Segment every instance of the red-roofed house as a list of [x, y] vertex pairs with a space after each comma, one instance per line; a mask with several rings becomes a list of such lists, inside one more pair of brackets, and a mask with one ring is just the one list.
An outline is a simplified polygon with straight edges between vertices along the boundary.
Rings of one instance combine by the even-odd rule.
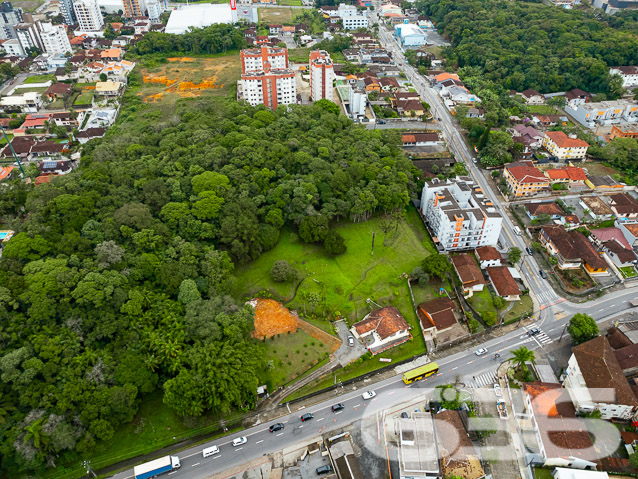
[[531, 203], [524, 205], [528, 216], [533, 222], [539, 216], [545, 214], [549, 215], [551, 220], [562, 220], [564, 215], [563, 211], [554, 201], [548, 202]]
[[505, 165], [504, 172], [504, 176], [509, 189], [515, 198], [521, 197], [532, 196], [542, 192], [549, 191], [549, 179], [537, 168], [533, 167], [531, 162], [516, 162]]
[[490, 267], [486, 269], [486, 271], [497, 295], [508, 301], [516, 301], [520, 300], [521, 291], [507, 266], [499, 266], [497, 267]]
[[420, 320], [421, 328], [425, 331], [431, 328], [435, 328], [438, 332], [442, 332], [453, 327], [457, 322], [454, 312], [456, 308], [454, 301], [445, 296], [434, 299], [426, 303], [419, 304], [417, 308], [417, 313]]
[[351, 330], [354, 336], [360, 338], [364, 341], [367, 348], [372, 354], [376, 354], [407, 341], [412, 337], [409, 331], [410, 327], [397, 308], [393, 306], [388, 306], [383, 308], [373, 311], [364, 317], [362, 321], [355, 323]]
[[481, 269], [492, 267], [501, 266], [502, 256], [496, 248], [492, 246], [483, 246], [475, 250]]
[[462, 284], [464, 293], [470, 293], [476, 291], [482, 291], [484, 287], [485, 283], [482, 273], [474, 257], [468, 254], [460, 254], [450, 258]]
[[14, 169], [16, 167], [12, 166], [5, 166], [0, 168], [0, 181], [2, 181], [7, 178], [8, 178], [11, 173]]
[[563, 131], [549, 131], [544, 133], [543, 146], [554, 156], [561, 160], [572, 159], [585, 159], [586, 154], [589, 144], [582, 140], [568, 137]]
[[547, 248], [548, 252], [556, 258], [560, 269], [578, 269], [582, 263], [590, 275], [604, 275], [608, 274], [608, 268], [607, 264], [589, 240], [581, 233], [577, 231], [566, 231], [563, 226], [543, 226], [539, 235], [540, 242]]
[[403, 147], [426, 146], [431, 146], [436, 145], [441, 143], [441, 140], [439, 138], [438, 133], [403, 133], [402, 136], [402, 141]]
[[586, 183], [587, 177], [583, 169], [576, 167], [564, 167], [562, 168], [549, 169], [545, 171], [545, 175], [549, 178], [552, 184], [559, 183], [563, 183], [568, 185], [570, 189], [574, 188], [583, 190], [587, 187]]
[[623, 221], [630, 220], [634, 220], [638, 218], [638, 201], [631, 196], [626, 194], [618, 193], [609, 196], [611, 209], [619, 220]]

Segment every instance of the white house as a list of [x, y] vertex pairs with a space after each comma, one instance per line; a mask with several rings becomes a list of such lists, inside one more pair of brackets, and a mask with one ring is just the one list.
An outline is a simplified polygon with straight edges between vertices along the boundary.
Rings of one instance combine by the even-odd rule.
[[502, 255], [495, 247], [491, 246], [482, 246], [484, 247], [477, 248], [475, 252], [480, 266], [482, 270], [489, 267], [497, 267], [502, 265]]
[[623, 88], [632, 88], [638, 86], [638, 66], [619, 66], [610, 68], [610, 75], [618, 75], [623, 79]]
[[484, 287], [485, 283], [482, 273], [473, 256], [466, 254], [459, 254], [451, 258], [454, 268], [457, 273], [462, 285], [464, 293], [470, 293], [482, 291]]
[[541, 105], [545, 103], [545, 97], [537, 91], [533, 89], [528, 89], [516, 94], [522, 97], [525, 101], [527, 105]]
[[562, 468], [556, 467], [552, 473], [553, 479], [609, 479], [608, 473], [603, 471], [577, 470], [566, 468]]
[[397, 308], [393, 306], [389, 306], [375, 310], [365, 316], [363, 320], [355, 324], [350, 330], [354, 336], [363, 340], [367, 348], [372, 354], [376, 354], [409, 340], [412, 337], [409, 331], [410, 327]]
[[619, 364], [606, 336], [600, 336], [572, 348], [572, 353], [565, 371], [563, 385], [567, 390], [576, 410], [585, 413], [600, 411], [602, 419], [617, 419], [628, 420], [634, 417], [638, 407], [638, 402]]
[[0, 100], [0, 106], [5, 110], [15, 110], [19, 109], [24, 113], [37, 113], [43, 105], [43, 102], [40, 94], [36, 92], [28, 92], [21, 95], [16, 95], [4, 97]]

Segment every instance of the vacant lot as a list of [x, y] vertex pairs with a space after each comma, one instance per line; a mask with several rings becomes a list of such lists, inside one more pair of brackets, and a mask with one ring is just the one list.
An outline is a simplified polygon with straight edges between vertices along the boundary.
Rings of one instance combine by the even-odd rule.
[[241, 68], [240, 57], [237, 52], [224, 55], [170, 58], [167, 63], [156, 64], [150, 67], [142, 67], [140, 71], [143, 78], [143, 82], [138, 94], [147, 102], [175, 103], [176, 99], [203, 96], [227, 96], [241, 75]]
[[620, 173], [615, 169], [602, 163], [598, 162], [589, 161], [583, 164], [583, 166], [589, 175], [612, 175]]
[[15, 0], [11, 2], [14, 8], [19, 7], [28, 12], [33, 12], [37, 8], [44, 3], [44, 0]]
[[292, 23], [296, 15], [297, 15], [304, 10], [296, 10], [291, 8], [282, 7], [278, 8], [259, 8], [259, 21], [262, 23], [272, 23], [283, 24]]

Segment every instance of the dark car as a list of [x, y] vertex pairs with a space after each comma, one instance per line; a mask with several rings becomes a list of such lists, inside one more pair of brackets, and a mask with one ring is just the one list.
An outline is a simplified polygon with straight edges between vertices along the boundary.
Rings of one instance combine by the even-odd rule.
[[272, 425], [271, 425], [269, 429], [271, 433], [281, 430], [283, 430], [285, 426], [284, 425], [283, 423], [276, 423]]
[[380, 124], [386, 124], [386, 121], [382, 120], [378, 120], [377, 123]]
[[543, 270], [539, 270], [539, 272], [540, 276], [544, 279], [547, 279], [547, 275], [546, 274]]
[[332, 406], [332, 410], [333, 412], [337, 412], [343, 410], [345, 407], [343, 403], [339, 403]]
[[319, 475], [325, 474], [331, 472], [332, 472], [332, 467], [329, 465], [325, 465], [321, 466], [316, 469], [316, 473]]
[[541, 330], [538, 328], [532, 328], [528, 331], [527, 332], [528, 336], [534, 336], [541, 333]]
[[301, 416], [301, 421], [304, 422], [313, 418], [313, 415], [311, 413], [307, 413]]
[[527, 252], [530, 256], [533, 255], [534, 252], [532, 248], [528, 247], [526, 247], [526, 250]]
[[406, 412], [402, 412], [400, 416], [402, 417], [400, 418], [407, 418], [409, 417], [407, 413]]

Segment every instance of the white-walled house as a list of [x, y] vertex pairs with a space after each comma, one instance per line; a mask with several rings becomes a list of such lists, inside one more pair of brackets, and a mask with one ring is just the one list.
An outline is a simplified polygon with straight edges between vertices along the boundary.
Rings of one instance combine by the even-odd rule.
[[388, 306], [383, 308], [375, 310], [366, 315], [363, 320], [355, 324], [350, 330], [355, 337], [363, 340], [368, 350], [373, 354], [377, 354], [385, 350], [400, 344], [411, 339], [410, 327], [397, 308], [393, 306]]

